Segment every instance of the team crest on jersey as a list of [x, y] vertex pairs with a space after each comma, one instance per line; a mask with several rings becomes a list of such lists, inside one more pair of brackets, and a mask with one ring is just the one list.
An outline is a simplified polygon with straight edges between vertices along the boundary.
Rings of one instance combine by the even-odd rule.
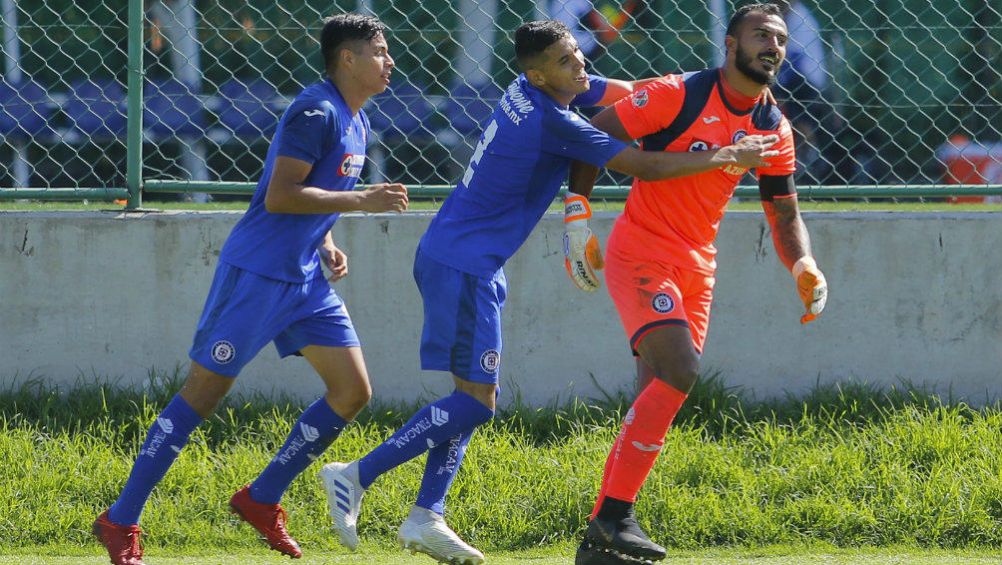
[[635, 107], [639, 108], [644, 107], [648, 103], [649, 99], [648, 93], [646, 89], [641, 89], [634, 94], [632, 102]]
[[665, 293], [657, 293], [652, 300], [652, 306], [655, 311], [661, 314], [666, 314], [672, 312], [675, 306], [674, 302], [671, 296]]
[[213, 344], [211, 351], [211, 357], [217, 364], [226, 364], [232, 361], [235, 356], [235, 347], [229, 341], [221, 340]]
[[746, 131], [744, 130], [738, 130], [733, 134], [732, 139], [732, 144], [736, 143], [748, 135]]
[[480, 359], [480, 364], [483, 371], [491, 374], [497, 372], [500, 364], [500, 354], [497, 350], [491, 349], [483, 353]]
[[359, 177], [365, 162], [365, 155], [361, 155], [345, 154], [339, 169], [339, 176]]
[[688, 146], [688, 151], [690, 152], [707, 151], [710, 147], [708, 143], [704, 141], [699, 140], [695, 140]]

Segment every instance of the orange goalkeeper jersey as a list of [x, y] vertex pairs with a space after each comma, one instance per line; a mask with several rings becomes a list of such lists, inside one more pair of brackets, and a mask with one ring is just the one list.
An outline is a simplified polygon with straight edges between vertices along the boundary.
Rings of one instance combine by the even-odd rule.
[[[724, 96], [724, 80], [718, 68], [703, 71], [662, 77], [616, 103], [615, 110], [627, 133], [635, 139], [640, 139], [642, 150], [679, 152], [709, 150], [729, 145], [750, 134], [777, 134], [781, 139], [771, 148], [780, 151], [780, 155], [769, 159], [771, 167], [757, 169], [756, 175], [784, 176], [795, 172], [794, 146], [790, 125], [777, 107], [760, 99], [749, 110], [741, 111]], [[712, 275], [716, 266], [714, 241], [727, 204], [739, 182], [748, 170], [735, 166], [728, 166], [692, 176], [658, 181], [634, 180], [623, 215], [617, 220], [616, 229], [626, 231], [627, 251], [636, 253], [638, 257], [657, 257], [685, 269]]]

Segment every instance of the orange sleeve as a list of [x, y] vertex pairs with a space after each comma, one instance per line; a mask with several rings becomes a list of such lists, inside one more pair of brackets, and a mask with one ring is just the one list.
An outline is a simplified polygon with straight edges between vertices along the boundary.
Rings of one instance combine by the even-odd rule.
[[685, 84], [681, 75], [668, 75], [645, 85], [631, 95], [620, 100], [614, 106], [617, 115], [625, 130], [634, 140], [656, 132], [668, 126], [680, 112], [685, 96]]
[[757, 132], [755, 133], [769, 134], [773, 133], [778, 134], [780, 139], [772, 148], [779, 151], [779, 155], [769, 159], [771, 166], [755, 170], [758, 177], [763, 175], [774, 176], [782, 176], [793, 174], [796, 170], [796, 161], [792, 128], [784, 115], [781, 120], [778, 130], [774, 132]]

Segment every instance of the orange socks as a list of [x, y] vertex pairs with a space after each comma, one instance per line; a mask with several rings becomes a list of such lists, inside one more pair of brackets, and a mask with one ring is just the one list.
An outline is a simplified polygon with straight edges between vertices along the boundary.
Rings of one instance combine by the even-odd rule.
[[678, 411], [688, 396], [659, 379], [654, 379], [638, 396], [626, 416], [620, 433], [607, 459], [602, 486], [592, 514], [592, 520], [596, 516], [606, 496], [632, 503], [650, 472], [664, 443], [665, 436]]

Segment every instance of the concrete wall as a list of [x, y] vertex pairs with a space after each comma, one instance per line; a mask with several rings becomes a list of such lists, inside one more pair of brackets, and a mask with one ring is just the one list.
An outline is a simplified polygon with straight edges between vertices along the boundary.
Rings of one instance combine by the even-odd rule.
[[[805, 392], [817, 383], [858, 379], [890, 386], [904, 380], [928, 384], [978, 402], [1002, 396], [1002, 215], [989, 213], [923, 214], [885, 213], [807, 215], [816, 255], [831, 284], [828, 308], [821, 320], [805, 327], [798, 323], [801, 308], [790, 275], [779, 265], [761, 213], [731, 213], [723, 223], [718, 243], [720, 268], [704, 367], [762, 396]], [[0, 213], [0, 385], [33, 376], [68, 385], [82, 376], [116, 379], [123, 384], [142, 384], [152, 368], [170, 370], [188, 360], [186, 354], [223, 242], [240, 213], [176, 213], [130, 216], [96, 213]], [[534, 405], [578, 395], [589, 397], [630, 386], [634, 366], [618, 318], [605, 291], [587, 295], [575, 290], [562, 269], [561, 218], [547, 216], [506, 269], [509, 282], [502, 375], [506, 402], [516, 394]], [[408, 399], [449, 389], [448, 377], [419, 371], [420, 301], [410, 274], [414, 249], [429, 220], [429, 214], [411, 213], [401, 216], [345, 216], [335, 227], [336, 240], [349, 254], [350, 276], [338, 285], [361, 335], [377, 399]], [[284, 391], [307, 399], [321, 393], [320, 381], [302, 359], [279, 360], [271, 345], [241, 374], [236, 391]], [[592, 224], [604, 242], [615, 216], [601, 213]]]

